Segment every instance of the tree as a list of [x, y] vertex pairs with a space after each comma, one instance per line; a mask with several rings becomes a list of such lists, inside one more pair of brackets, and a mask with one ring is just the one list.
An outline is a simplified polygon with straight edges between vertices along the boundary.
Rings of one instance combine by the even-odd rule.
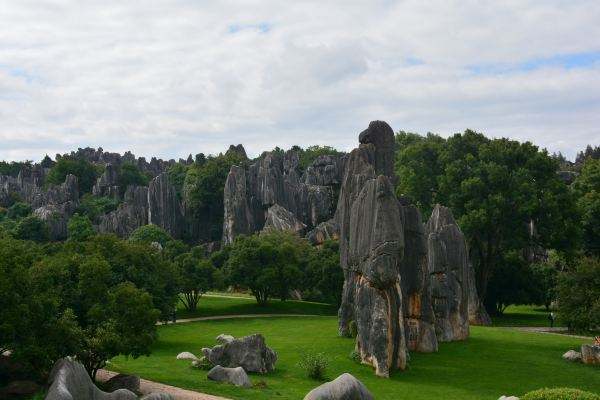
[[193, 213], [195, 217], [203, 221], [203, 225], [207, 227], [203, 239], [210, 241], [213, 240], [220, 240], [222, 236], [223, 215], [224, 203], [223, 205], [224, 187], [229, 171], [232, 165], [240, 165], [246, 161], [243, 156], [236, 152], [230, 152], [214, 157], [209, 156], [204, 163], [200, 164], [194, 163], [188, 168], [184, 183], [183, 192], [183, 196], [188, 206]]
[[[520, 252], [528, 247], [539, 246], [572, 254], [578, 245], [579, 229], [577, 222], [577, 211], [573, 195], [557, 175], [558, 162], [545, 152], [528, 142], [522, 143], [506, 139], [489, 139], [479, 133], [468, 130], [444, 140], [432, 135], [422, 139], [408, 138], [397, 164], [400, 175], [399, 192], [404, 193], [416, 200], [422, 210], [426, 212], [434, 206], [433, 202], [441, 203], [450, 207], [468, 242], [471, 260], [474, 264], [479, 295], [487, 306], [497, 304], [496, 300], [485, 301], [493, 275], [502, 273], [504, 256], [513, 251]], [[499, 308], [494, 306], [487, 311], [496, 312]], [[410, 161], [413, 156], [416, 161]], [[512, 268], [515, 273], [519, 270]]]
[[22, 202], [17, 202], [10, 206], [7, 210], [6, 217], [12, 219], [16, 220], [28, 216], [32, 211], [31, 207], [29, 204]]
[[323, 243], [322, 248], [311, 249], [304, 277], [303, 292], [303, 297], [308, 300], [326, 302], [338, 305], [341, 304], [341, 298], [344, 279], [342, 270], [339, 259], [339, 242], [330, 240]]
[[87, 240], [87, 239], [95, 234], [92, 223], [87, 216], [80, 215], [76, 213], [70, 219], [67, 226], [68, 240], [81, 241]]
[[25, 217], [18, 221], [13, 231], [14, 238], [25, 240], [29, 240], [37, 242], [44, 242], [49, 240], [49, 231], [46, 223], [42, 220], [36, 216], [32, 215]]
[[581, 217], [581, 222], [583, 233], [583, 249], [586, 254], [591, 255], [600, 256], [600, 159], [594, 159], [590, 157], [586, 159], [579, 175], [573, 184], [573, 190], [578, 199], [577, 204]]
[[117, 209], [119, 201], [110, 197], [100, 197], [94, 196], [88, 193], [83, 195], [81, 198], [80, 203], [76, 211], [76, 212], [87, 217], [93, 222], [98, 224], [100, 216], [108, 213]]
[[46, 154], [45, 156], [40, 163], [40, 165], [44, 168], [50, 168], [54, 166], [55, 164], [55, 162]]
[[149, 177], [142, 172], [136, 165], [129, 163], [125, 163], [120, 166], [118, 173], [118, 183], [120, 187], [121, 194], [125, 193], [127, 187], [131, 185], [136, 186], [147, 186], [149, 181]]
[[531, 266], [533, 286], [530, 294], [532, 303], [544, 305], [545, 308], [548, 312], [550, 306], [557, 296], [556, 291], [558, 272], [556, 266], [549, 262], [537, 263]]
[[70, 174], [75, 175], [78, 179], [79, 190], [80, 194], [89, 193], [94, 185], [99, 174], [95, 166], [89, 162], [81, 158], [61, 157], [49, 171], [46, 180], [47, 183], [57, 185], [62, 184], [65, 180], [66, 176]]
[[560, 320], [568, 326], [570, 330], [581, 331], [587, 331], [600, 328], [600, 259], [589, 257], [581, 258], [573, 271], [567, 271], [559, 275], [558, 296], [558, 313]]
[[179, 268], [180, 290], [180, 299], [187, 310], [193, 311], [197, 309], [197, 304], [204, 293], [209, 290], [216, 287], [222, 286], [222, 279], [221, 271], [216, 269], [210, 261], [211, 260], [196, 257], [192, 252], [179, 256], [176, 260], [176, 264]]
[[133, 231], [129, 237], [129, 241], [133, 243], [139, 243], [150, 244], [154, 242], [158, 243], [164, 247], [169, 241], [173, 240], [171, 236], [163, 229], [156, 225], [152, 224], [148, 224], [140, 227]]
[[259, 305], [266, 305], [271, 297], [277, 296], [284, 301], [289, 295], [290, 290], [300, 288], [301, 270], [299, 266], [303, 259], [301, 248], [303, 240], [289, 233], [281, 232], [275, 232], [263, 235], [239, 236], [232, 245], [225, 269], [225, 273], [230, 284], [248, 288], [255, 297]]
[[299, 166], [302, 170], [306, 170], [306, 168], [312, 164], [314, 160], [320, 156], [325, 155], [339, 155], [343, 153], [332, 147], [328, 146], [313, 145], [303, 149], [297, 146], [293, 150], [299, 151]]

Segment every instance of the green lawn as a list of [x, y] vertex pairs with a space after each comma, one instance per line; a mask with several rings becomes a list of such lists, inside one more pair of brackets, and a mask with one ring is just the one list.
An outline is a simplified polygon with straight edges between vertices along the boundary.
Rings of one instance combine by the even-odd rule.
[[[549, 327], [548, 312], [542, 306], [530, 305], [510, 305], [506, 310], [503, 315], [494, 317], [492, 317], [493, 325], [496, 326], [521, 326], [544, 327]], [[561, 326], [560, 321], [556, 321], [554, 326]]]
[[[302, 399], [305, 394], [320, 383], [307, 379], [296, 365], [301, 354], [311, 351], [323, 352], [331, 359], [327, 378], [332, 379], [344, 372], [350, 372], [364, 383], [373, 393], [378, 400], [415, 399], [486, 399], [495, 400], [502, 394], [521, 395], [528, 391], [542, 387], [568, 386], [600, 393], [600, 368], [568, 363], [560, 358], [566, 350], [579, 347], [582, 340], [565, 336], [537, 334], [496, 327], [473, 327], [468, 341], [442, 344], [437, 354], [411, 354], [410, 370], [403, 372], [397, 372], [390, 379], [376, 378], [370, 367], [354, 363], [348, 356], [354, 346], [353, 340], [337, 337], [337, 318], [329, 316], [316, 317], [283, 317], [217, 320], [163, 326], [159, 328], [159, 339], [154, 346], [152, 355], [134, 360], [120, 357], [113, 360], [111, 368], [118, 371], [137, 374], [145, 378], [177, 386], [236, 399]], [[262, 389], [241, 389], [228, 385], [206, 380], [206, 371], [192, 369], [187, 362], [174, 359], [179, 352], [188, 351], [199, 354], [201, 347], [212, 346], [218, 333], [226, 333], [241, 336], [258, 332], [264, 334], [268, 345], [276, 350], [279, 356], [275, 372], [266, 376], [250, 375], [254, 383], [264, 379], [268, 387]]]
[[186, 311], [180, 303], [177, 313], [177, 318], [203, 317], [207, 316], [224, 315], [259, 314], [294, 314], [317, 315], [337, 315], [337, 307], [328, 304], [288, 300], [283, 302], [279, 300], [272, 300], [265, 306], [259, 306], [253, 297], [241, 296], [233, 296], [217, 294], [207, 294], [200, 299], [197, 310], [193, 312]]

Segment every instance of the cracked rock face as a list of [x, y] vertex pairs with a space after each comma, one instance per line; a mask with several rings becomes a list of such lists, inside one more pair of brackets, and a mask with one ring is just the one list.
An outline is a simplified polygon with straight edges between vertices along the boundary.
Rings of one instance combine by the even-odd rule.
[[404, 252], [404, 233], [400, 206], [394, 194], [390, 176], [376, 173], [390, 171], [387, 161], [393, 160], [393, 132], [386, 123], [372, 123], [360, 136], [361, 145], [350, 153], [340, 191], [336, 216], [340, 229], [340, 262], [344, 272], [344, 285], [339, 316], [339, 329], [341, 335], [349, 335], [351, 321], [356, 322], [357, 338], [356, 347], [363, 362], [373, 366], [377, 375], [387, 377], [392, 370], [406, 368], [407, 355], [404, 328], [401, 282], [399, 268]]
[[127, 237], [136, 229], [141, 226], [148, 224], [148, 187], [142, 186], [130, 186], [125, 193], [123, 202], [116, 210], [102, 216], [100, 222], [98, 229], [100, 233], [114, 233], [121, 237]]
[[219, 382], [224, 382], [232, 384], [239, 387], [243, 387], [248, 388], [252, 386], [251, 382], [245, 370], [241, 367], [232, 368], [228, 368], [217, 365], [210, 370], [207, 375], [208, 379]]
[[303, 235], [306, 228], [306, 225], [296, 218], [293, 213], [282, 207], [276, 204], [268, 208], [266, 220], [263, 230], [263, 232], [278, 231], [285, 231], [292, 232], [300, 236]]
[[436, 204], [426, 228], [428, 236], [428, 266], [431, 277], [432, 303], [435, 315], [436, 329], [437, 336], [439, 341], [447, 341], [464, 340], [469, 336], [469, 316], [468, 312], [469, 302], [469, 268], [467, 248], [464, 236], [455, 221], [450, 209]]
[[267, 373], [273, 371], [277, 360], [277, 356], [276, 352], [266, 346], [265, 339], [261, 334], [256, 334], [240, 338], [238, 338], [222, 343], [211, 348], [203, 348], [202, 351], [207, 360], [213, 365], [218, 365], [229, 368], [241, 367], [247, 372]]
[[435, 319], [431, 302], [431, 294], [430, 279], [427, 261], [427, 242], [420, 212], [415, 206], [407, 203], [404, 199], [400, 199], [400, 205], [405, 244], [404, 249], [404, 254], [399, 266], [403, 299], [403, 311], [405, 326], [405, 333], [408, 350], [422, 352], [435, 352], [439, 348], [435, 331]]
[[148, 188], [148, 222], [156, 225], [162, 228], [175, 238], [181, 237], [184, 229], [184, 217], [182, 204], [177, 195], [175, 188], [170, 182], [169, 177], [167, 173], [162, 173], [151, 181]]

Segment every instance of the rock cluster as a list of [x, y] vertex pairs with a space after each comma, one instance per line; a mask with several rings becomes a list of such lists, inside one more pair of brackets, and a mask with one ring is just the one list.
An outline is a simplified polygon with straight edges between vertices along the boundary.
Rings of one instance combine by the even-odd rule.
[[223, 367], [232, 368], [241, 367], [248, 372], [267, 373], [273, 371], [277, 360], [277, 356], [276, 352], [266, 346], [265, 338], [260, 334], [255, 334], [244, 337], [231, 339], [227, 337], [221, 340], [221, 343], [211, 348], [203, 348], [202, 352], [204, 356], [211, 364], [215, 366], [219, 365]]
[[255, 162], [244, 166], [232, 166], [228, 175], [224, 190], [224, 209], [223, 244], [230, 244], [238, 235], [256, 233], [266, 227], [270, 229], [290, 229], [303, 234], [305, 229], [312, 229], [331, 218], [335, 207], [334, 193], [340, 182], [340, 175], [343, 170], [344, 156], [320, 156], [304, 171], [300, 168], [298, 151], [290, 150], [284, 153], [275, 151], [263, 153]]
[[591, 345], [585, 344], [581, 346], [581, 359], [584, 364], [591, 364], [600, 365], [600, 345]]
[[228, 368], [217, 365], [210, 370], [207, 375], [207, 378], [219, 382], [224, 382], [232, 384], [236, 386], [248, 388], [252, 386], [251, 382], [245, 370], [241, 367], [232, 368]]
[[372, 365], [377, 375], [388, 376], [393, 369], [405, 369], [409, 351], [428, 352], [437, 351], [439, 341], [463, 340], [469, 336], [469, 311], [472, 310], [473, 318], [482, 324], [489, 320], [477, 296], [465, 239], [448, 208], [437, 205], [425, 226], [419, 210], [404, 197], [396, 197], [393, 188], [394, 135], [390, 126], [381, 121], [373, 121], [359, 136], [360, 145], [350, 153], [346, 162], [335, 215], [331, 220], [321, 224], [307, 236], [314, 244], [328, 237], [339, 235], [340, 245], [340, 263], [344, 273], [342, 303], [338, 313], [340, 335], [351, 335], [351, 326], [356, 326], [356, 349], [363, 363]]

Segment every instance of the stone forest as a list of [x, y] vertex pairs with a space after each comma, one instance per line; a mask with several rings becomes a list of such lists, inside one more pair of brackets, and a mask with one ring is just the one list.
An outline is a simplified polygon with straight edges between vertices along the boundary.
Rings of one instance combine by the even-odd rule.
[[400, 399], [599, 399], [600, 385], [600, 230], [600, 148], [589, 146], [572, 162], [525, 142], [489, 138], [472, 130], [445, 138], [393, 130], [385, 121], [372, 121], [358, 136], [358, 146], [348, 153], [326, 146], [277, 148], [250, 159], [241, 143], [218, 155], [199, 154], [178, 160], [150, 159], [87, 148], [33, 162], [0, 162], [0, 352], [0, 398], [61, 400], [98, 399], [292, 399], [321, 400]]

